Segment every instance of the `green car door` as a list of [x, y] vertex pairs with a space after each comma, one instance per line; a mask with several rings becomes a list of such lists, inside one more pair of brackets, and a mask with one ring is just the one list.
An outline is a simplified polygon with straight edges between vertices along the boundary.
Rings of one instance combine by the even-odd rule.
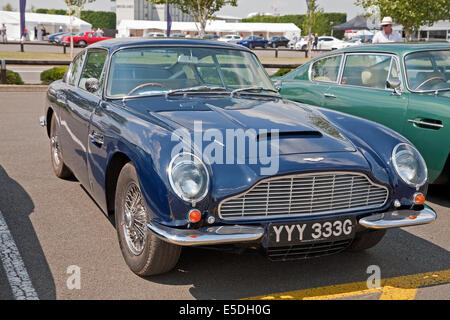
[[403, 93], [399, 90], [394, 90], [387, 87], [387, 80], [391, 80], [401, 81], [401, 77], [399, 60], [395, 55], [380, 53], [352, 53], [345, 55], [345, 59], [338, 83], [331, 84], [325, 93], [325, 98], [324, 107], [347, 113], [377, 122], [387, 126], [400, 133], [403, 131], [408, 101], [408, 95]]
[[406, 55], [404, 60], [406, 73], [406, 79], [409, 92], [409, 102], [403, 134], [415, 145], [424, 158], [427, 165], [429, 176], [429, 181], [434, 182], [445, 183], [448, 177], [443, 176], [441, 181], [437, 181], [442, 172], [449, 157], [450, 147], [450, 122], [449, 118], [450, 112], [450, 50], [437, 50], [433, 51], [428, 51], [414, 52]]
[[339, 54], [315, 61], [313, 65], [307, 64], [299, 68], [283, 77], [280, 92], [287, 99], [317, 106], [323, 106], [325, 101], [325, 94], [331, 84], [337, 83], [341, 62], [343, 58], [343, 54]]

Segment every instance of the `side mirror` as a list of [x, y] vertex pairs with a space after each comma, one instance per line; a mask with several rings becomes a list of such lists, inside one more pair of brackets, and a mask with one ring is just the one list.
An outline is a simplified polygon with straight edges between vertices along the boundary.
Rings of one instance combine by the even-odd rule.
[[85, 87], [88, 92], [93, 93], [97, 92], [99, 90], [100, 84], [99, 80], [95, 78], [90, 78], [86, 80]]
[[386, 82], [386, 87], [394, 90], [393, 94], [396, 95], [401, 95], [401, 91], [400, 93], [399, 89], [401, 85], [401, 81], [396, 79], [388, 79]]
[[281, 90], [282, 80], [278, 79], [273, 79], [272, 82], [276, 90], [279, 91]]

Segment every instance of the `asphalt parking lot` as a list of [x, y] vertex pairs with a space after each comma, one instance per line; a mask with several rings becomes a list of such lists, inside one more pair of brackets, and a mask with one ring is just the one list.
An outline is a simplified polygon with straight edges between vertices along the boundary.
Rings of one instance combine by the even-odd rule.
[[[437, 211], [438, 219], [434, 224], [394, 230], [390, 230], [379, 245], [363, 253], [347, 253], [296, 262], [270, 262], [265, 257], [254, 254], [240, 255], [196, 248], [185, 249], [175, 270], [170, 273], [150, 278], [140, 278], [130, 271], [122, 258], [112, 219], [105, 216], [77, 181], [67, 181], [56, 178], [52, 172], [48, 139], [38, 120], [43, 110], [45, 92], [0, 92], [0, 299], [12, 299], [24, 294], [31, 298], [50, 299], [237, 299], [251, 298], [272, 299], [450, 299], [450, 189], [444, 186], [430, 186], [428, 204]], [[368, 267], [374, 265], [380, 268], [382, 280], [381, 288], [367, 289]], [[73, 266], [80, 271], [80, 288], [74, 288], [71, 281]], [[29, 291], [21, 294], [15, 289], [21, 282]]]

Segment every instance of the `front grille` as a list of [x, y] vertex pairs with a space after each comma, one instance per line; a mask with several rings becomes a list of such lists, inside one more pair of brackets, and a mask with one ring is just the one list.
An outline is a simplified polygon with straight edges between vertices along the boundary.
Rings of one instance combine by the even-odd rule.
[[269, 217], [284, 217], [333, 213], [381, 207], [385, 204], [388, 198], [388, 188], [375, 184], [364, 175], [359, 173], [335, 172], [327, 173], [301, 174], [267, 179], [260, 182], [243, 194], [226, 199], [219, 204], [219, 215], [223, 220], [257, 219]]
[[333, 254], [342, 251], [348, 247], [351, 243], [353, 239], [348, 239], [332, 242], [322, 242], [310, 244], [296, 245], [280, 247], [273, 247], [267, 249], [267, 254], [270, 260], [275, 261], [284, 261], [297, 260], [311, 258]]

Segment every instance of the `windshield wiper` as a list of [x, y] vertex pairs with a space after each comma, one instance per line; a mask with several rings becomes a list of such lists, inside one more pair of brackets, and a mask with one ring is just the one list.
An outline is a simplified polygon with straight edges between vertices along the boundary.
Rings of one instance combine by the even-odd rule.
[[203, 85], [201, 86], [197, 86], [193, 87], [185, 88], [170, 90], [165, 93], [166, 97], [167, 97], [174, 94], [192, 92], [201, 92], [220, 91], [226, 91], [226, 87], [216, 86], [207, 86]]
[[266, 88], [265, 88], [261, 86], [253, 86], [249, 87], [236, 89], [231, 92], [231, 97], [234, 97], [237, 93], [246, 91], [255, 90], [264, 91], [268, 91], [276, 93], [276, 96], [279, 96], [278, 91], [274, 89]]

